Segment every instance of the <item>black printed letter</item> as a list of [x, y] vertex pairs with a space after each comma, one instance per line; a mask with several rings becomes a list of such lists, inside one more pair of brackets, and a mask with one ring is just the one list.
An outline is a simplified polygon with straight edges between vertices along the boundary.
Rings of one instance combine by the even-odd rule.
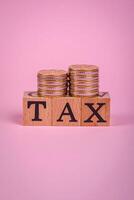
[[98, 121], [96, 122], [106, 122], [101, 116], [98, 112], [101, 108], [101, 107], [105, 105], [105, 103], [97, 103], [98, 107], [96, 110], [93, 106], [95, 104], [93, 103], [85, 103], [85, 105], [89, 107], [89, 109], [93, 112], [91, 116], [86, 120], [83, 122], [94, 122], [91, 120], [94, 115], [98, 118]]
[[44, 101], [28, 101], [27, 106], [29, 109], [31, 105], [34, 104], [35, 106], [35, 114], [34, 119], [31, 120], [33, 121], [41, 121], [43, 120], [39, 118], [39, 105], [43, 105], [44, 108], [46, 108], [46, 102]]
[[[70, 106], [69, 103], [66, 103], [66, 104], [61, 114], [61, 115], [57, 121], [59, 122], [63, 122], [62, 116], [65, 115], [69, 115], [71, 119], [70, 118], [69, 122], [77, 122], [77, 121], [74, 116]], [[67, 107], [68, 112], [65, 112], [65, 111]]]

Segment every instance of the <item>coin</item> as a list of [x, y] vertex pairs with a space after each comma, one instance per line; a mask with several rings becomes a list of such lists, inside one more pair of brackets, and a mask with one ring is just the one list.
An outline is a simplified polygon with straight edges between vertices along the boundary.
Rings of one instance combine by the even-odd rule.
[[94, 83], [98, 84], [99, 83], [99, 79], [95, 79], [91, 80], [93, 79], [89, 80], [75, 80], [71, 79], [69, 83], [69, 85], [87, 85], [96, 84]]
[[59, 85], [48, 85], [42, 84], [38, 84], [38, 88], [45, 88], [43, 89], [48, 88], [53, 89], [62, 88], [66, 88], [67, 86], [67, 84]]
[[54, 77], [52, 78], [61, 77], [66, 77], [67, 75], [66, 71], [62, 70], [55, 70], [52, 69], [48, 70], [40, 70], [37, 75], [39, 77]]
[[94, 94], [90, 95], [92, 94], [86, 93], [85, 94], [79, 93], [74, 92], [69, 94], [72, 96], [76, 96], [80, 97], [85, 96], [90, 97], [94, 97], [98, 96], [98, 93]]
[[98, 85], [93, 85], [95, 86], [85, 86], [87, 87], [83, 86], [85, 87], [78, 86], [80, 87], [75, 86], [71, 87], [71, 90], [76, 91], [76, 90], [80, 90], [84, 91], [87, 90], [85, 91], [89, 90], [87, 91], [94, 89], [98, 89]]
[[99, 70], [99, 68], [97, 66], [93, 65], [81, 64], [83, 65], [73, 65], [69, 66], [69, 71], [77, 72], [78, 73], [83, 73], [86, 72], [84, 73], [89, 72], [94, 72], [95, 70], [95, 72]]
[[46, 91], [42, 92], [38, 91], [38, 95], [41, 96], [50, 96], [48, 95], [53, 96], [63, 96], [67, 94], [67, 91], [63, 91], [65, 92], [61, 91], [63, 92], [57, 91], [56, 92]]

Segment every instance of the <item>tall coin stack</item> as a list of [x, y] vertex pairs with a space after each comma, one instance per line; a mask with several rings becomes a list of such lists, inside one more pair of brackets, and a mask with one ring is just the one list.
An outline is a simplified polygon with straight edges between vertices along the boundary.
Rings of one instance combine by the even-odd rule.
[[70, 81], [69, 86], [70, 95], [73, 96], [85, 96], [94, 97], [98, 95], [99, 93], [99, 70], [97, 66], [89, 65], [71, 65], [69, 68], [69, 77]]
[[40, 70], [37, 75], [38, 92], [38, 95], [41, 96], [65, 96], [67, 93], [67, 72], [63, 70]]

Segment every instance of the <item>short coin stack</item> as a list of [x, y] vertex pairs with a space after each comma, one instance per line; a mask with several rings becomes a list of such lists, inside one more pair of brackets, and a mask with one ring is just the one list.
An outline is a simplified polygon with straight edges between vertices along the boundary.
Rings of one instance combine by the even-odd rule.
[[37, 75], [38, 87], [38, 95], [41, 96], [63, 96], [67, 94], [67, 72], [63, 70], [40, 70]]
[[70, 81], [69, 86], [70, 95], [73, 96], [86, 96], [93, 97], [98, 95], [99, 93], [99, 70], [97, 66], [89, 65], [71, 65], [69, 68], [69, 77]]

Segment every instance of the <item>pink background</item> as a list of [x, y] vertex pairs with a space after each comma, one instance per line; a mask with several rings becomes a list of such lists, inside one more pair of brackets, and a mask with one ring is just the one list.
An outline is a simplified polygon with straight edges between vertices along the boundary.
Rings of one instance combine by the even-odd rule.
[[[133, 91], [134, 65], [134, 0], [41, 0], [0, 0], [0, 88], [1, 92], [0, 115], [0, 200], [134, 200], [134, 195], [134, 95]], [[111, 108], [112, 126], [103, 128], [89, 127], [25, 127], [21, 126], [22, 110], [22, 101], [23, 91], [28, 90], [36, 90], [36, 74], [39, 69], [46, 68], [62, 68], [67, 69], [69, 64], [84, 63], [100, 65], [100, 91], [109, 91], [111, 96]]]

